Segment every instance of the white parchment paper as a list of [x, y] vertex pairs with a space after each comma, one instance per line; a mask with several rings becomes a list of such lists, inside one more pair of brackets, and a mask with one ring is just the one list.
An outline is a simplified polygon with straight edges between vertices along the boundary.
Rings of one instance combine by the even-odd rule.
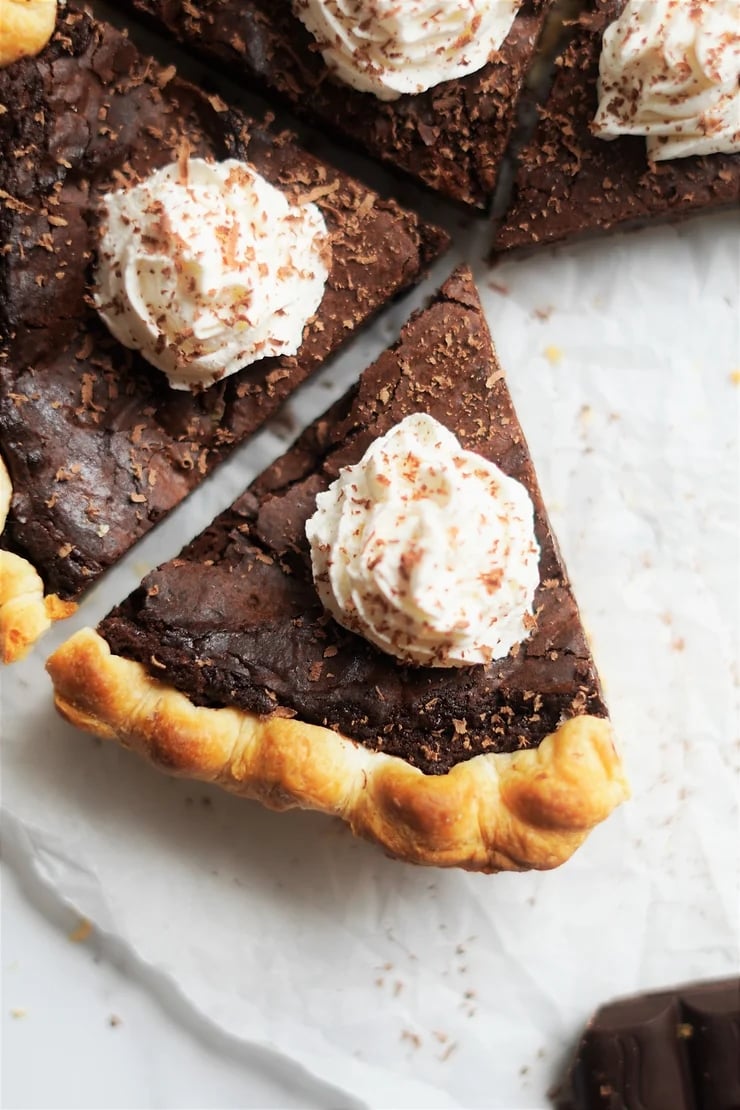
[[[293, 401], [286, 417], [246, 448], [91, 593], [73, 619], [54, 629], [25, 662], [2, 674], [3, 811], [19, 857], [63, 898], [137, 956], [155, 984], [166, 980], [215, 1027], [306, 1069], [337, 1089], [332, 1106], [540, 1108], [590, 1010], [616, 993], [737, 970], [740, 925], [737, 726], [739, 405], [740, 395], [740, 229], [733, 215], [546, 252], [490, 270], [481, 260], [474, 266], [484, 304], [600, 665], [635, 797], [598, 829], [571, 862], [553, 873], [486, 877], [408, 867], [355, 840], [340, 824], [312, 814], [275, 815], [207, 788], [162, 777], [128, 753], [75, 732], [55, 717], [43, 664], [50, 650], [77, 627], [94, 623], [155, 564], [171, 556], [223, 506], [392, 339], [423, 290], [405, 299]], [[457, 258], [479, 259], [486, 247], [485, 223], [461, 228], [456, 218], [456, 247], [423, 288], [428, 291], [443, 280]]]

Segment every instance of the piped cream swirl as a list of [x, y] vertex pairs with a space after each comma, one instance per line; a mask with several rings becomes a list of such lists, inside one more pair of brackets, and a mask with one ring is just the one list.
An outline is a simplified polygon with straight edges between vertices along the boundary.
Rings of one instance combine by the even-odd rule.
[[373, 443], [359, 463], [344, 469], [327, 491], [318, 495], [316, 511], [307, 524], [315, 585], [321, 601], [337, 622], [404, 662], [443, 667], [456, 667], [485, 663], [503, 657], [534, 628], [532, 605], [539, 578], [539, 549], [534, 533], [532, 502], [525, 487], [478, 454], [464, 450], [451, 432], [427, 414], [412, 414]]
[[606, 29], [600, 61], [599, 104], [593, 126], [595, 133], [606, 140], [625, 135], [646, 135], [649, 158], [655, 161], [697, 155], [740, 152], [740, 0], [630, 0], [619, 18]]
[[104, 231], [98, 255], [95, 304], [108, 327], [121, 343], [136, 350], [168, 376], [172, 388], [205, 387], [268, 355], [294, 355], [302, 342], [304, 328], [323, 298], [329, 263], [329, 240], [323, 216], [314, 203], [295, 204], [250, 166], [235, 159], [213, 164], [199, 158], [163, 167], [137, 186], [105, 195]]
[[482, 68], [508, 35], [522, 0], [352, 0], [293, 0], [293, 10], [316, 40], [329, 70], [341, 81], [359, 90], [374, 93], [380, 100], [393, 100], [404, 94], [416, 94], [441, 83], [476, 71]]

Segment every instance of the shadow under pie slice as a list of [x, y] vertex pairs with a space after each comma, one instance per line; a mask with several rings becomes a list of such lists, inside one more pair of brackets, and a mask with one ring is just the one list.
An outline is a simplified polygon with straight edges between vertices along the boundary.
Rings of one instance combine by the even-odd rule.
[[607, 142], [592, 132], [591, 125], [598, 107], [597, 83], [604, 30], [622, 14], [626, 0], [595, 0], [592, 9], [582, 17], [573, 38], [563, 55], [550, 94], [540, 110], [539, 123], [532, 138], [519, 155], [511, 202], [495, 234], [493, 254], [512, 250], [680, 220], [703, 213], [740, 208], [740, 153], [720, 153], [649, 162], [645, 137], [627, 134]]
[[[54, 36], [39, 56], [18, 61], [0, 71], [0, 230], [5, 247], [0, 257], [0, 469], [13, 486], [9, 510], [0, 495], [0, 649], [5, 660], [19, 657], [55, 616], [66, 614], [82, 592], [198, 484], [239, 443], [255, 431], [300, 384], [388, 301], [414, 283], [448, 244], [446, 234], [306, 152], [286, 134], [275, 134], [143, 56], [123, 33], [69, 6], [60, 11]], [[90, 302], [103, 196], [181, 158], [184, 150], [194, 158], [244, 161], [295, 202], [312, 200], [324, 216], [331, 247], [331, 263], [320, 307], [305, 327], [297, 354], [264, 358], [198, 392], [172, 390], [164, 373], [113, 337]]]
[[[398, 342], [365, 371], [356, 386], [313, 425], [177, 558], [152, 571], [133, 594], [103, 620], [97, 631], [82, 630], [55, 652], [48, 662], [59, 710], [74, 724], [132, 748], [174, 773], [209, 781], [278, 809], [299, 806], [332, 813], [403, 861], [487, 871], [553, 867], [567, 859], [592, 828], [628, 795], [596, 672], [569, 581], [550, 528], [529, 453], [493, 348], [475, 287], [467, 270], [456, 271], [427, 308], [410, 317]], [[495, 663], [451, 669], [405, 665], [338, 624], [324, 612], [314, 587], [305, 528], [320, 493], [372, 443], [411, 413], [428, 413], [456, 434], [462, 445], [494, 463], [525, 486], [534, 504], [534, 525], [541, 552], [534, 608], [536, 627], [528, 638]]]
[[198, 0], [184, 5], [174, 0], [127, 0], [126, 6], [159, 30], [164, 30], [200, 58], [228, 70], [236, 80], [281, 97], [297, 114], [455, 201], [479, 208], [488, 207], [497, 183], [501, 162], [514, 126], [517, 102], [532, 63], [551, 0], [528, 0], [521, 7], [504, 42], [482, 69], [459, 78], [444, 81], [425, 91], [384, 101], [332, 78], [311, 34], [291, 9], [291, 0]]

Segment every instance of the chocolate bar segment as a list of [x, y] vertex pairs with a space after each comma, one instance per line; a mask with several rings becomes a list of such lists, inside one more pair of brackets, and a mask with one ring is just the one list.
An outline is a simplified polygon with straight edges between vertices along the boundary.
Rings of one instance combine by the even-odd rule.
[[559, 1105], [565, 1110], [740, 1110], [740, 977], [689, 985], [670, 990], [621, 999], [600, 1008], [582, 1036], [570, 1077], [571, 1097]]
[[723, 988], [722, 984], [708, 984], [705, 989], [697, 989], [684, 997], [683, 1012], [684, 1023], [691, 1033], [687, 1043], [695, 1085], [697, 1106], [709, 1110], [738, 1110], [740, 1106], [740, 980], [734, 980]]

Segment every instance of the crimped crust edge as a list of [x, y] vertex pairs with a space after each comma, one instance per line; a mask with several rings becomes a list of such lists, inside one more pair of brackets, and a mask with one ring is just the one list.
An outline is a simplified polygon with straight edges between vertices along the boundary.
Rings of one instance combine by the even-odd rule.
[[[77, 608], [76, 603], [63, 601], [56, 595], [44, 596], [43, 582], [36, 569], [28, 560], [8, 550], [0, 549], [0, 664], [12, 663], [23, 658], [38, 638], [46, 632], [53, 621], [70, 616]], [[5, 463], [0, 455], [0, 534], [4, 527], [12, 496], [12, 485]]]
[[54, 684], [56, 706], [64, 718], [76, 726], [136, 751], [169, 773], [216, 784], [239, 796], [256, 799], [271, 809], [305, 808], [341, 817], [357, 835], [381, 845], [392, 857], [412, 863], [487, 872], [553, 868], [568, 859], [592, 829], [630, 794], [608, 720], [584, 715], [565, 721], [535, 749], [477, 756], [438, 776], [427, 775], [398, 757], [376, 752], [329, 729], [284, 716], [263, 717], [237, 709], [196, 707], [184, 693], [152, 677], [142, 665], [113, 654], [107, 642], [95, 631], [85, 627], [60, 646], [46, 663]]
[[26, 56], [36, 56], [46, 46], [53, 32], [56, 20], [57, 4], [56, 0], [0, 0], [0, 68], [3, 68]]

